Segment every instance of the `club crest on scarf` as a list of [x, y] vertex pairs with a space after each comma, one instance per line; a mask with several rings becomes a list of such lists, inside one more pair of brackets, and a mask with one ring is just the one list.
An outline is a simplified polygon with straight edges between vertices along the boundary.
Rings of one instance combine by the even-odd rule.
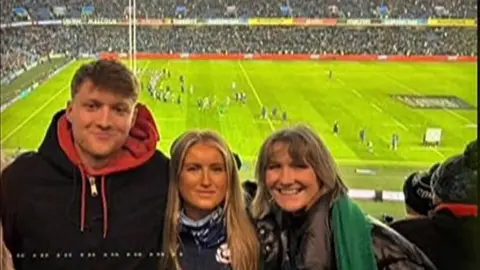
[[180, 222], [181, 224], [181, 232], [185, 233], [189, 233], [193, 238], [196, 244], [204, 248], [213, 248], [225, 242], [226, 238], [226, 231], [225, 224], [224, 211], [222, 207], [219, 207], [209, 215], [197, 221], [191, 219], [185, 215], [184, 211], [181, 212]]
[[231, 254], [230, 249], [229, 249], [227, 244], [225, 243], [224, 243], [217, 249], [216, 258], [217, 262], [224, 264], [229, 264], [231, 263], [230, 258]]

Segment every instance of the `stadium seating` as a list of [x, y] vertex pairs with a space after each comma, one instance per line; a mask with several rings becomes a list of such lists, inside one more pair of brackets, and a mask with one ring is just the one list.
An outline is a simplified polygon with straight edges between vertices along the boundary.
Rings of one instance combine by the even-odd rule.
[[[395, 18], [423, 18], [436, 17], [459, 18], [477, 18], [477, 1], [471, 0], [404, 0], [400, 1], [388, 0], [284, 0], [280, 1], [272, 0], [196, 0], [192, 1], [178, 0], [153, 0], [151, 1], [137, 1], [137, 17], [161, 18], [168, 17], [210, 18], [215, 17], [280, 17], [284, 16], [305, 17], [331, 17], [364, 18], [384, 17]], [[65, 1], [55, 0], [31, 0], [15, 1], [15, 6], [10, 0], [1, 0], [2, 9], [0, 21], [5, 22], [14, 20], [37, 19], [60, 17], [79, 17], [83, 15], [88, 15], [105, 18], [120, 18], [128, 15], [128, 0], [98, 0], [92, 1], [70, 0]], [[14, 14], [12, 8], [24, 8], [27, 12], [26, 16], [22, 13]]]
[[[319, 28], [258, 27], [234, 26], [226, 27], [206, 27], [200, 28], [178, 27], [156, 29], [139, 27], [137, 37], [137, 49], [141, 52], [212, 52], [219, 53], [252, 52], [281, 53], [397, 54], [404, 55], [424, 54], [477, 55], [476, 29], [428, 28], [419, 29], [390, 27], [384, 28], [347, 29], [342, 27]], [[60, 53], [68, 52], [72, 54], [87, 53], [91, 54], [101, 51], [128, 51], [127, 27], [112, 26], [107, 28], [102, 26], [65, 26], [30, 27], [30, 21], [46, 21], [65, 18], [84, 18], [125, 19], [129, 13], [129, 0], [24, 0], [17, 1], [1, 0], [0, 19], [2, 26], [1, 56], [2, 62], [0, 73], [2, 78], [14, 71], [26, 66], [51, 52]], [[358, 18], [428, 18], [432, 17], [453, 18], [477, 18], [477, 3], [473, 0], [407, 0], [401, 1], [385, 0], [190, 0], [154, 0], [150, 1], [137, 1], [137, 18], [249, 18], [253, 17]], [[9, 28], [5, 23], [22, 22], [29, 26]]]
[[[145, 27], [140, 27], [137, 31], [137, 51], [142, 52], [235, 53], [301, 53], [372, 54], [411, 55], [477, 55], [477, 28], [423, 28], [413, 29], [401, 27], [388, 28], [378, 27], [355, 29], [337, 27], [319, 28], [229, 26], [217, 27], [173, 27], [157, 29]], [[2, 64], [1, 73], [2, 77], [12, 71], [51, 52], [60, 53], [68, 52], [74, 55], [82, 53], [91, 54], [111, 51], [128, 52], [128, 34], [127, 27], [115, 26], [49, 26], [47, 27], [28, 27], [28, 34], [25, 34], [25, 28], [7, 28], [1, 30], [2, 37], [1, 46]]]

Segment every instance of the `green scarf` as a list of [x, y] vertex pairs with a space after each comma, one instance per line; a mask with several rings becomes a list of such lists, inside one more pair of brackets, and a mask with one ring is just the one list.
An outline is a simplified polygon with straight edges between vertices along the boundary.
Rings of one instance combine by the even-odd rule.
[[376, 270], [377, 266], [372, 245], [372, 239], [371, 232], [373, 225], [364, 214], [356, 203], [350, 199], [347, 195], [341, 195], [333, 206], [332, 216], [333, 238], [334, 242], [337, 266], [338, 270]]

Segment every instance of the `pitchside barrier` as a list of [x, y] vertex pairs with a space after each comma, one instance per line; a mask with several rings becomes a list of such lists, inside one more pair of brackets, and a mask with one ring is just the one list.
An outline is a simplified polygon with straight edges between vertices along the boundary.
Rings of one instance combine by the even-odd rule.
[[[140, 52], [135, 54], [136, 60], [152, 60], [159, 59], [172, 60], [176, 59], [191, 60], [271, 60], [320, 61], [386, 61], [409, 62], [477, 62], [477, 56], [436, 55], [429, 56], [421, 55], [412, 55], [408, 56], [400, 55], [377, 55], [373, 54], [357, 55], [316, 54], [231, 54], [223, 54], [207, 53], [203, 54], [189, 53], [174, 53], [170, 54], [166, 53], [144, 53]], [[124, 53], [117, 53], [105, 52], [99, 54], [100, 58], [105, 59], [128, 59], [130, 54]]]
[[394, 191], [374, 190], [356, 189], [349, 189], [348, 194], [351, 198], [362, 200], [372, 200], [377, 202], [388, 201], [399, 202], [403, 202], [405, 199], [404, 195], [402, 192]]

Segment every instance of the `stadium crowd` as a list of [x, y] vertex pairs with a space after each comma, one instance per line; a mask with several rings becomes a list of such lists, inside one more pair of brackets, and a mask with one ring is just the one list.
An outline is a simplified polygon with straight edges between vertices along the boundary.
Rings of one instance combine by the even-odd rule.
[[[280, 1], [270, 0], [257, 1], [253, 0], [196, 0], [192, 1], [178, 0], [159, 0], [157, 1], [137, 1], [137, 17], [141, 18], [188, 17], [204, 18], [221, 17], [284, 17], [288, 16], [301, 17], [331, 17], [364, 18], [386, 17], [393, 18], [427, 18], [431, 17], [464, 18], [477, 18], [477, 2], [473, 0], [404, 0], [400, 1], [390, 0], [284, 0]], [[55, 0], [27, 0], [19, 1], [1, 0], [2, 7], [1, 16], [1, 22], [25, 19], [29, 17], [33, 19], [48, 19], [66, 17], [78, 17], [85, 15], [106, 18], [121, 18], [128, 14], [128, 0], [97, 0], [91, 1], [69, 0], [65, 1]], [[16, 7], [25, 8], [29, 16], [18, 16], [12, 13], [12, 8]], [[82, 9], [93, 5], [94, 9]]]
[[[220, 26], [216, 27], [176, 27], [155, 29], [141, 26], [137, 30], [137, 51], [143, 52], [230, 53], [268, 53], [363, 54], [417, 55], [477, 55], [477, 29], [467, 28], [415, 28], [393, 27], [351, 28], [339, 27], [313, 28], [274, 27]], [[2, 62], [1, 71], [2, 77], [17, 69], [50, 53], [68, 53], [75, 55], [82, 53], [91, 54], [108, 51], [128, 52], [128, 28], [119, 26], [44, 26], [46, 27], [6, 28], [1, 30], [1, 52]]]

